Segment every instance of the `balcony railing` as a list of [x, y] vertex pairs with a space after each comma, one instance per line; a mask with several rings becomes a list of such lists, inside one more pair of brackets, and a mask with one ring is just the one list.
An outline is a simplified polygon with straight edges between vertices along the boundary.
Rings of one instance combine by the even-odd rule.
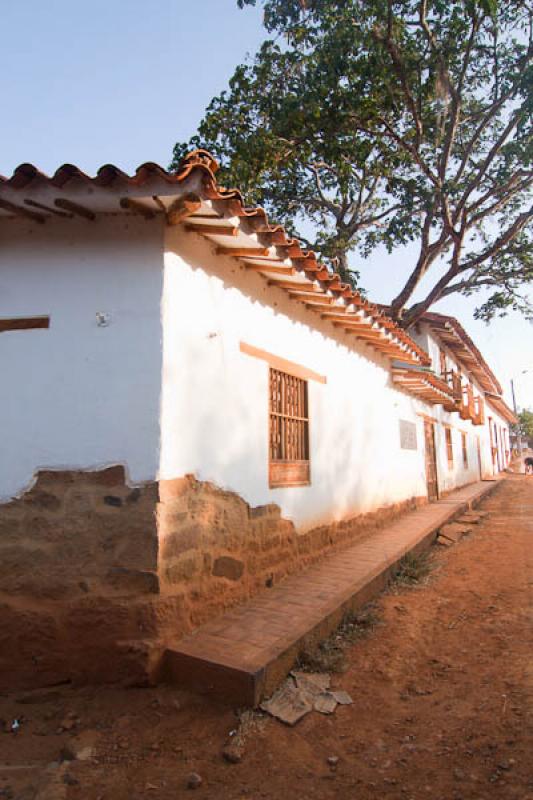
[[455, 371], [451, 370], [443, 373], [441, 377], [448, 385], [451, 388], [453, 396], [453, 407], [446, 410], [457, 411], [463, 420], [471, 420], [476, 425], [483, 425], [485, 422], [485, 415], [484, 402], [482, 396], [475, 396], [473, 388], [470, 384], [463, 386], [461, 376]]
[[442, 378], [448, 385], [451, 389], [453, 394], [454, 406], [453, 410], [460, 411], [463, 403], [463, 399], [461, 379], [458, 373], [454, 371], [449, 371], [442, 373]]

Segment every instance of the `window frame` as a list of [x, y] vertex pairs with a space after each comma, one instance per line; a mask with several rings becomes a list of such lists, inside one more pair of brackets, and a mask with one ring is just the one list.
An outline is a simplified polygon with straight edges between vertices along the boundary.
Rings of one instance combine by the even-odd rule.
[[453, 443], [452, 430], [450, 426], [445, 426], [445, 440], [446, 450], [448, 465], [448, 469], [453, 469], [454, 463]]
[[[304, 486], [311, 485], [311, 435], [309, 385], [311, 381], [323, 385], [327, 384], [327, 377], [316, 372], [300, 364], [293, 362], [243, 341], [239, 341], [239, 351], [248, 356], [259, 359], [267, 364], [269, 369], [267, 376], [267, 436], [266, 445], [268, 456], [268, 473], [269, 487], [273, 489], [278, 488]], [[290, 376], [301, 379], [306, 383], [307, 403], [307, 461], [287, 462], [293, 465], [292, 475], [289, 469], [279, 466], [282, 462], [271, 460], [270, 386], [270, 368], [285, 373]], [[304, 463], [308, 464], [306, 468], [300, 467]], [[300, 475], [298, 475], [298, 464]]]
[[467, 433], [462, 431], [461, 432], [462, 455], [463, 459], [463, 467], [467, 470], [469, 467], [468, 453], [467, 440]]
[[[268, 465], [269, 487], [273, 489], [304, 486], [311, 485], [310, 448], [310, 417], [308, 381], [304, 378], [278, 368], [269, 364], [268, 369]], [[273, 438], [275, 426], [274, 419], [279, 420], [279, 426], [277, 434], [280, 438], [280, 447], [284, 455], [290, 455], [290, 458], [276, 458], [274, 452]], [[273, 381], [279, 384], [279, 405], [273, 406]], [[297, 457], [303, 454], [305, 458]]]

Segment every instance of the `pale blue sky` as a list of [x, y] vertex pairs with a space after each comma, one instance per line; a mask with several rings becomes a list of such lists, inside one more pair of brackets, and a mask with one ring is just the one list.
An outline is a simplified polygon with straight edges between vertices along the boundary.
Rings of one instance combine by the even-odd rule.
[[[237, 10], [236, 0], [92, 0], [88, 3], [59, 0], [0, 0], [0, 173], [7, 175], [21, 162], [29, 161], [48, 173], [67, 161], [92, 174], [101, 165], [110, 161], [128, 172], [148, 159], [168, 166], [174, 142], [192, 136], [210, 98], [223, 89], [237, 64], [257, 48], [263, 36], [260, 9]], [[509, 379], [529, 367], [532, 373], [518, 377], [516, 387], [519, 406], [533, 406], [533, 327], [517, 315], [485, 325], [472, 320], [473, 301], [461, 298], [440, 303], [435, 310], [458, 316], [508, 391]], [[371, 298], [382, 303], [391, 299], [412, 260], [412, 252], [401, 250], [390, 257], [380, 253], [359, 265]]]

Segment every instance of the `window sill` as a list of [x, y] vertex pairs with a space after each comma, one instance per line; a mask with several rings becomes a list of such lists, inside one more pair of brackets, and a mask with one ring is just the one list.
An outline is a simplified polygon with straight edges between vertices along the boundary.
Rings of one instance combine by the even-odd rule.
[[269, 464], [269, 488], [287, 488], [303, 486], [307, 486], [311, 484], [310, 473], [310, 461], [271, 461]]

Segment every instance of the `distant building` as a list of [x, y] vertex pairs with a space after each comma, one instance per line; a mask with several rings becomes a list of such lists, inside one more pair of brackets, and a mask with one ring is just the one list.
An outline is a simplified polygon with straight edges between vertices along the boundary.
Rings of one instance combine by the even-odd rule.
[[0, 620], [0, 683], [31, 685], [63, 679], [109, 679], [156, 669], [159, 642], [174, 637], [358, 535], [361, 530], [468, 483], [496, 475], [509, 463], [509, 422], [515, 419], [501, 397], [501, 386], [459, 323], [451, 317], [427, 313], [412, 336], [328, 271], [259, 209], [246, 209], [239, 192], [217, 186], [215, 161], [203, 150], [188, 156], [175, 176], [152, 164], [143, 164], [131, 178], [112, 166], [102, 167], [94, 179], [67, 165], [48, 178], [30, 165], [21, 165], [10, 179], [0, 179], [0, 337], [2, 456], [0, 464], [0, 586], [5, 610]]

